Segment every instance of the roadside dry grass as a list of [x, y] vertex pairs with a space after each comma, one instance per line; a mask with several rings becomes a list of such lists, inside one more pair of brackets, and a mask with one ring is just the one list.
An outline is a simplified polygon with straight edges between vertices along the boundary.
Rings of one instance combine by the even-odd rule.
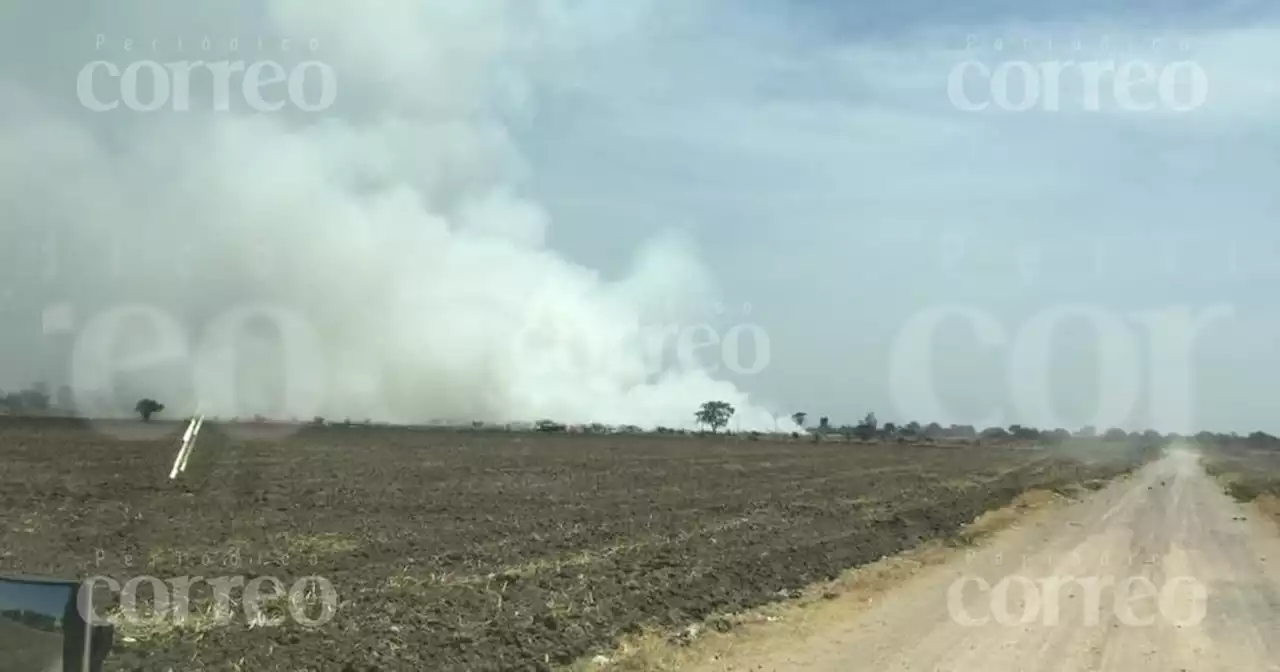
[[1203, 467], [1222, 485], [1225, 492], [1240, 502], [1248, 503], [1280, 527], [1280, 451], [1242, 446], [1219, 446], [1201, 446]]

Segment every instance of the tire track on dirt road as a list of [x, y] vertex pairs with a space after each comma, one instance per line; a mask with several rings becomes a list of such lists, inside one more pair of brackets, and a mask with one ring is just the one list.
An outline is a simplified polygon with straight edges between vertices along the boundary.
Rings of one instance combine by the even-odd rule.
[[758, 634], [769, 641], [748, 642], [738, 653], [705, 665], [702, 670], [750, 670], [964, 672], [1033, 672], [1039, 670], [1078, 672], [1265, 672], [1280, 671], [1280, 537], [1273, 523], [1228, 497], [1205, 472], [1194, 449], [1175, 445], [1159, 460], [1072, 505], [1044, 513], [943, 564], [925, 570], [885, 594], [870, 607], [812, 630], [802, 638]]

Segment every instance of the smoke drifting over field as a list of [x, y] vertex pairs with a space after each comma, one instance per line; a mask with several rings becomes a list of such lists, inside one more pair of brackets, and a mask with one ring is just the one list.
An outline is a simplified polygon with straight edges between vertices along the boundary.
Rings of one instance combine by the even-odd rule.
[[[360, 2], [268, 2], [265, 17], [252, 10], [190, 10], [191, 16], [165, 16], [113, 6], [72, 32], [63, 23], [46, 27], [81, 39], [56, 75], [21, 73], [0, 85], [8, 104], [0, 115], [0, 199], [9, 204], [8, 250], [32, 248], [14, 260], [45, 302], [73, 305], [79, 320], [64, 373], [89, 398], [112, 366], [118, 395], [144, 394], [165, 400], [176, 413], [199, 403], [210, 414], [318, 415], [414, 421], [436, 419], [510, 421], [548, 417], [569, 421], [688, 426], [699, 403], [718, 398], [736, 405], [741, 428], [773, 428], [776, 421], [729, 382], [718, 381], [672, 354], [681, 328], [703, 322], [715, 290], [690, 246], [676, 235], [660, 237], [637, 253], [631, 274], [611, 280], [561, 257], [547, 245], [548, 215], [520, 192], [530, 171], [512, 139], [512, 125], [537, 112], [531, 96], [541, 76], [635, 19], [605, 11], [567, 11], [562, 3], [425, 3], [382, 2], [375, 12]], [[170, 43], [206, 33], [224, 50], [227, 38], [281, 37], [318, 42], [319, 51], [261, 55], [291, 65], [314, 59], [333, 67], [338, 95], [331, 110], [254, 115], [193, 104], [191, 111], [93, 113], [68, 98], [78, 69], [86, 62], [196, 59]], [[252, 320], [236, 339], [215, 336], [236, 311], [260, 305], [294, 328], [281, 351], [275, 330]], [[127, 303], [157, 306], [151, 317], [123, 319], [118, 330], [87, 318], [109, 316]], [[119, 41], [132, 34], [140, 44], [160, 40], [159, 51], [121, 51]], [[220, 360], [212, 343], [235, 344], [238, 357]], [[207, 59], [255, 60], [254, 52], [245, 50]], [[193, 79], [193, 101], [208, 91], [208, 80]], [[155, 328], [171, 317], [185, 336]], [[88, 52], [99, 32], [108, 36], [106, 48]], [[233, 391], [220, 384], [233, 369], [238, 382]]]
[[[0, 4], [0, 391], [80, 375], [91, 392], [107, 387], [86, 360], [119, 364], [115, 387], [126, 411], [139, 396], [161, 396], [175, 414], [202, 400], [215, 412], [276, 413], [283, 396], [300, 417], [313, 400], [327, 417], [472, 420], [556, 416], [558, 420], [687, 424], [697, 403], [716, 397], [737, 405], [743, 428], [773, 423], [748, 407], [767, 403], [842, 425], [874, 411], [883, 422], [1159, 429], [1172, 389], [1153, 374], [1192, 371], [1185, 425], [1221, 431], [1278, 430], [1267, 398], [1280, 326], [1271, 295], [1280, 247], [1272, 221], [1279, 89], [1272, 85], [1280, 14], [1264, 2], [1113, 8], [1109, 2], [968, 2], [954, 10], [818, 3], [507, 0], [269, 1], [46, 0]], [[1191, 62], [1207, 76], [1209, 98], [1195, 110], [1131, 112], [1107, 83], [1096, 112], [1074, 78], [1055, 96], [1046, 78], [1028, 79], [1005, 93], [1039, 101], [1026, 111], [959, 109], [948, 93], [951, 72], [975, 60], [995, 72], [1046, 72], [1057, 63], [1117, 63], [1117, 74]], [[331, 107], [307, 112], [280, 81], [264, 87], [264, 99], [284, 108], [259, 115], [236, 73], [223, 93], [209, 72], [193, 75], [189, 93], [171, 89], [157, 111], [92, 111], [77, 94], [85, 65], [150, 64], [138, 94], [151, 102], [150, 75], [166, 63], [279, 62], [287, 74], [314, 60], [332, 68], [336, 94]], [[321, 356], [294, 342], [283, 358], [270, 328], [247, 328], [261, 343], [240, 343], [239, 389], [226, 392], [230, 361], [187, 353], [179, 345], [204, 343], [243, 306], [277, 305], [322, 336]], [[1144, 314], [1211, 314], [1221, 306], [1235, 314], [1196, 332], [1195, 361], [1161, 352]], [[154, 305], [179, 324], [161, 341], [144, 322], [128, 321], [115, 347], [91, 319], [130, 301]], [[957, 307], [990, 324], [995, 339], [981, 338], [967, 318], [932, 323], [905, 372], [892, 357], [920, 317]], [[91, 83], [103, 102], [122, 100], [123, 78], [100, 66]], [[995, 99], [995, 74], [965, 79], [971, 101]], [[1085, 307], [1102, 322], [1068, 318], [1035, 330], [1071, 307]], [[323, 99], [318, 71], [299, 90], [310, 104]], [[1158, 87], [1134, 82], [1134, 101], [1160, 102]], [[754, 403], [719, 378], [768, 397]], [[1103, 357], [1107, 341], [1124, 346], [1124, 357]], [[714, 365], [708, 376], [679, 364]]]

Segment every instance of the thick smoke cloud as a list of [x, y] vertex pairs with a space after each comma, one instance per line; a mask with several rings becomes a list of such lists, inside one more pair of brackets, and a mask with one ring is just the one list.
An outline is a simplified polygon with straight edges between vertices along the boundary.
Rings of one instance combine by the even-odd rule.
[[[15, 70], [0, 85], [6, 105], [0, 120], [0, 199], [8, 205], [6, 235], [12, 277], [33, 305], [73, 304], [80, 319], [60, 368], [87, 406], [103, 412], [138, 393], [165, 399], [173, 410], [226, 415], [318, 415], [400, 421], [455, 420], [520, 421], [548, 417], [565, 421], [690, 426], [699, 403], [718, 398], [738, 406], [740, 428], [775, 428], [776, 420], [737, 389], [681, 357], [684, 328], [704, 320], [716, 290], [688, 241], [672, 233], [637, 249], [631, 273], [608, 279], [559, 255], [548, 245], [549, 215], [521, 191], [533, 170], [513, 140], [512, 128], [536, 113], [536, 90], [553, 82], [557, 67], [649, 19], [645, 12], [584, 9], [557, 2], [382, 3], [375, 12], [360, 2], [265, 2], [265, 16], [242, 7], [159, 16], [121, 9], [71, 31], [61, 24], [49, 28], [108, 44], [47, 74]], [[69, 96], [78, 67], [92, 60], [192, 59], [173, 44], [126, 54], [117, 42], [130, 33], [147, 42], [202, 34], [223, 38], [254, 35], [316, 42], [318, 51], [268, 55], [289, 65], [314, 58], [332, 67], [339, 90], [333, 108], [312, 114], [289, 109], [262, 116], [243, 109], [142, 112], [90, 113]], [[12, 326], [6, 338], [31, 345], [37, 336]], [[232, 329], [237, 310], [260, 315]], [[198, 78], [191, 98], [204, 102]], [[115, 400], [100, 385], [111, 377]]]

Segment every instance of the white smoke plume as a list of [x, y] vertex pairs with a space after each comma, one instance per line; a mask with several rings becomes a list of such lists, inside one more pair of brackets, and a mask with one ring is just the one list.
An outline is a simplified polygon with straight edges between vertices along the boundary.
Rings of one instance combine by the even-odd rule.
[[[7, 230], [18, 238], [53, 238], [56, 298], [108, 312], [124, 303], [160, 306], [192, 338], [239, 306], [270, 305], [319, 338], [318, 349], [281, 353], [274, 331], [249, 328], [239, 337], [232, 360], [185, 352], [174, 365], [135, 372], [128, 390], [169, 401], [174, 413], [199, 407], [210, 415], [316, 415], [412, 422], [435, 420], [511, 422], [550, 418], [567, 422], [691, 426], [699, 403], [719, 398], [736, 406], [739, 429], [790, 429], [733, 385], [672, 357], [670, 326], [701, 322], [716, 293], [686, 240], [662, 235], [636, 254], [631, 274], [610, 280], [557, 254], [547, 244], [548, 214], [522, 192], [529, 171], [511, 131], [536, 111], [536, 90], [576, 57], [647, 20], [644, 12], [592, 9], [565, 2], [382, 2], [270, 0], [263, 25], [274, 34], [314, 39], [323, 47], [313, 57], [333, 66], [339, 88], [334, 109], [314, 114], [195, 110], [183, 113], [98, 115], [64, 103], [71, 80], [52, 88], [18, 77], [0, 83], [7, 105], [0, 119], [0, 197], [9, 205]], [[83, 332], [68, 377], [94, 381], [81, 369], [158, 348], [154, 326], [128, 319], [110, 342]], [[236, 374], [235, 391], [211, 394], [196, 379]]]

